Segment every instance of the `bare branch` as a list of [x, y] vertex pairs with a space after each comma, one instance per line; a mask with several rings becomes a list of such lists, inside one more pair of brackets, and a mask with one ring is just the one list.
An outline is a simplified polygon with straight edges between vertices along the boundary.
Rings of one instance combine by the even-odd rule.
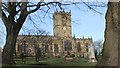
[[21, 6], [19, 5], [23, 2], [17, 2], [16, 7], [19, 6]]
[[29, 11], [28, 14], [32, 13], [38, 10], [41, 6], [39, 5], [43, 2], [39, 2], [36, 6], [36, 8], [32, 10]]
[[20, 16], [17, 20], [17, 22], [15, 28], [19, 28], [17, 30], [21, 28], [28, 14], [27, 9], [27, 2], [23, 2], [21, 6], [21, 10], [22, 8]]
[[[4, 3], [2, 3], [2, 5], [1, 9], [6, 10], [8, 13], [7, 5]], [[2, 9], [2, 7], [3, 7], [3, 8]]]
[[8, 26], [7, 21], [7, 17], [4, 11], [2, 10], [1, 9], [2, 13], [2, 16], [1, 17], [3, 21], [3, 23], [6, 25], [4, 26]]
[[50, 2], [46, 3], [44, 2], [40, 2], [36, 5], [28, 5], [27, 7], [35, 7], [36, 6], [36, 8], [30, 11], [29, 10], [29, 14], [34, 12], [38, 10], [41, 6], [48, 6], [49, 9], [49, 6], [48, 5], [52, 4], [56, 4], [57, 6], [57, 3], [60, 8], [61, 9], [62, 9], [61, 5], [72, 5], [70, 4], [65, 4], [58, 2]]
[[104, 14], [96, 10], [89, 5], [87, 3], [82, 0], [81, 0], [88, 8], [98, 13], [103, 15]]
[[13, 10], [11, 9], [12, 7], [12, 5], [10, 1], [8, 1], [7, 4], [7, 8], [9, 13]]

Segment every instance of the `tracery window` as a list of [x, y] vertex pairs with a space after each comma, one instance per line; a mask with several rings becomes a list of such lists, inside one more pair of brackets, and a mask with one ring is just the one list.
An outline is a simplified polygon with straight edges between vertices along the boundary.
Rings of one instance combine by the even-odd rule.
[[58, 52], [58, 44], [54, 44], [54, 52]]
[[77, 45], [77, 51], [80, 52], [81, 51], [80, 42], [78, 42]]
[[72, 42], [69, 40], [68, 40], [64, 41], [64, 43], [65, 51], [69, 51], [72, 50]]

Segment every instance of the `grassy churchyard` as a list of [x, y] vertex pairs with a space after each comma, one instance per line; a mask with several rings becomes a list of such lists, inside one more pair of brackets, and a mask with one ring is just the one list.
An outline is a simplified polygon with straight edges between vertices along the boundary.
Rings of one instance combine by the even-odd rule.
[[37, 65], [50, 66], [95, 66], [96, 64], [96, 62], [88, 62], [87, 59], [81, 58], [74, 58], [74, 60], [72, 61], [66, 61], [65, 58], [59, 58], [61, 57], [57, 58], [59, 57], [53, 57], [55, 58], [52, 57], [50, 58], [43, 58], [38, 62], [35, 61], [35, 58], [28, 58], [24, 59], [25, 61], [25, 63], [23, 63], [21, 59], [15, 59], [16, 65], [17, 66], [27, 66], [32, 65], [32, 66], [36, 65], [39, 66]]

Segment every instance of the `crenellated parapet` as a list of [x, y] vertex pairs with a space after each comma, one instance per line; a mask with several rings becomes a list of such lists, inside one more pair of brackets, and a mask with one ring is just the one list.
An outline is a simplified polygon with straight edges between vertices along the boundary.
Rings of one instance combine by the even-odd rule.
[[77, 40], [92, 40], [92, 38], [74, 38]]
[[56, 14], [61, 15], [71, 15], [71, 11], [67, 12], [63, 11], [57, 11], [53, 14], [58, 15]]

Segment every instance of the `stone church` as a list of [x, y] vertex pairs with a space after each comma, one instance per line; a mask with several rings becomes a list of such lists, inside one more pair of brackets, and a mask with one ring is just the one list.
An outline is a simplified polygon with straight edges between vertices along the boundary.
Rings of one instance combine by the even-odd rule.
[[29, 35], [31, 34], [25, 35], [18, 35], [16, 45], [16, 54], [19, 55], [23, 52], [27, 53], [26, 54], [26, 55], [31, 56], [35, 56], [36, 51], [39, 47], [41, 50], [43, 54], [44, 52], [44, 55], [57, 56], [63, 56], [67, 55], [68, 51], [70, 54], [74, 54], [75, 56], [86, 57], [86, 59], [89, 55], [89, 47], [93, 45], [93, 43], [92, 38], [83, 38], [85, 37], [79, 38], [75, 38], [75, 34], [72, 38], [72, 32], [71, 17], [71, 12], [57, 11], [56, 11], [53, 16], [53, 28], [54, 34], [53, 36], [49, 35]]

